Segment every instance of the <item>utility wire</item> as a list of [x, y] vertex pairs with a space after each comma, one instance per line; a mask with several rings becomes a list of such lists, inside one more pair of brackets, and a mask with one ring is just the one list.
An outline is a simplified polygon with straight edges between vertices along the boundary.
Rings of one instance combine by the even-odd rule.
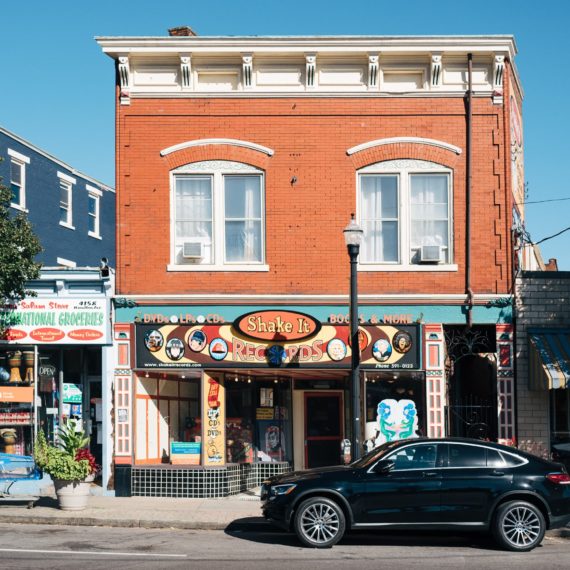
[[531, 201], [527, 201], [520, 203], [515, 203], [515, 205], [519, 206], [523, 205], [522, 206], [530, 204], [535, 204], [552, 202], [565, 201], [570, 200], [570, 198], [560, 198], [558, 199], [551, 199], [541, 200]]
[[550, 236], [544, 238], [538, 241], [533, 243], [533, 245], [537, 245], [551, 239], [560, 235], [570, 230], [570, 226], [569, 226], [558, 232], [557, 233]]

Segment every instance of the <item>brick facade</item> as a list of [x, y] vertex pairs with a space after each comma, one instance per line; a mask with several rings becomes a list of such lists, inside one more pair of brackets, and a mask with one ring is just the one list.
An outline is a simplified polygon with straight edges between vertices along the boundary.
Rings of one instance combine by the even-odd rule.
[[[119, 131], [117, 136], [118, 192], [118, 290], [119, 294], [203, 293], [214, 290], [229, 293], [261, 293], [328, 294], [348, 289], [348, 275], [342, 231], [356, 205], [356, 170], [382, 160], [408, 158], [432, 161], [454, 170], [453, 207], [455, 260], [460, 270], [450, 273], [404, 273], [396, 281], [390, 273], [361, 273], [360, 293], [463, 293], [465, 289], [465, 160], [466, 123], [464, 103], [461, 98], [421, 99], [384, 98], [380, 99], [192, 99], [134, 99], [129, 106], [117, 106]], [[266, 257], [270, 272], [251, 274], [244, 281], [229, 273], [166, 273], [170, 255], [169, 244], [170, 203], [169, 170], [198, 160], [235, 160], [253, 165], [266, 172]], [[505, 127], [506, 106], [493, 105], [491, 98], [474, 99], [472, 263], [473, 289], [479, 293], [507, 293], [511, 269], [510, 228], [510, 195], [505, 189], [508, 172], [508, 131]], [[426, 137], [456, 145], [464, 151], [460, 154], [421, 144], [392, 144], [346, 155], [349, 148], [368, 141], [398, 136]], [[159, 151], [185, 141], [218, 137], [243, 140], [267, 146], [276, 152], [270, 157], [257, 151], [225, 145], [213, 145], [184, 149], [162, 157]], [[326, 264], [326, 272], [314, 271]]]

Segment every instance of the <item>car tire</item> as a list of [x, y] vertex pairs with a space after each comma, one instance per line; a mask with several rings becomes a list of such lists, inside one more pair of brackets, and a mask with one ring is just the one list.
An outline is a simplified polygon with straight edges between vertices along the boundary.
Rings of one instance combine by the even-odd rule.
[[540, 510], [532, 504], [524, 501], [512, 501], [500, 505], [496, 512], [493, 523], [493, 535], [498, 545], [507, 550], [521, 552], [530, 551], [540, 544], [543, 540], [546, 528], [546, 524], [544, 516]]
[[325, 497], [312, 497], [302, 502], [296, 510], [294, 517], [294, 529], [296, 534], [302, 543], [306, 546], [316, 548], [325, 548], [330, 547], [339, 542], [345, 533], [346, 525], [346, 519], [341, 507], [334, 501]]

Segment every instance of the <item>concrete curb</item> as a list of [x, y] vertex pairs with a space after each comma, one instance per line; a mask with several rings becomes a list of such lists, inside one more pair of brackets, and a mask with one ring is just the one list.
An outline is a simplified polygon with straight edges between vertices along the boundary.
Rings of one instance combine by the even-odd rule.
[[11, 515], [0, 518], [1, 523], [75, 526], [96, 526], [113, 527], [158, 529], [162, 528], [184, 530], [231, 530], [232, 525], [237, 530], [261, 530], [268, 527], [269, 523], [260, 518], [259, 521], [238, 522], [234, 521], [226, 522], [198, 521], [169, 521], [141, 519], [105, 519], [90, 517], [74, 517], [32, 516], [19, 516]]

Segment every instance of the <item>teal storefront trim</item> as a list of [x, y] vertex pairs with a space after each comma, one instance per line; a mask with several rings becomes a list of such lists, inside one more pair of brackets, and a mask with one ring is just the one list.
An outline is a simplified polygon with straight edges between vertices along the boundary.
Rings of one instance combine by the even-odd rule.
[[[116, 323], [151, 322], [162, 322], [156, 319], [164, 318], [163, 323], [174, 322], [184, 323], [203, 322], [215, 324], [232, 322], [244, 313], [269, 309], [267, 305], [146, 305], [127, 307], [116, 307]], [[407, 318], [409, 322], [457, 324], [464, 324], [466, 320], [466, 306], [462, 305], [364, 305], [360, 307], [359, 313], [364, 321], [373, 324], [387, 322], [385, 316], [403, 320], [391, 321], [395, 324], [404, 324]], [[331, 318], [348, 318], [349, 306], [337, 305], [275, 305], [276, 309], [308, 313], [321, 322], [332, 322]], [[472, 308], [473, 324], [510, 324], [512, 320], [512, 306], [485, 306], [477, 305]]]

